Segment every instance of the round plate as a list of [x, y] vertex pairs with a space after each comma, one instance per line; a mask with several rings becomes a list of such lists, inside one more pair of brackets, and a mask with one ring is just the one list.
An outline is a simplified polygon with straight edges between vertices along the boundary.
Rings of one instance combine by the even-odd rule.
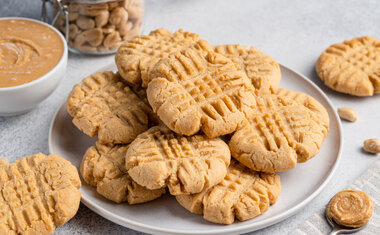
[[[319, 152], [316, 156], [305, 163], [298, 164], [296, 168], [290, 171], [281, 173], [282, 191], [277, 203], [269, 208], [267, 212], [255, 218], [242, 222], [236, 222], [230, 225], [219, 225], [205, 221], [202, 216], [190, 213], [179, 205], [174, 198], [168, 195], [148, 203], [130, 206], [126, 203], [117, 204], [107, 200], [97, 194], [95, 188], [88, 185], [82, 180], [83, 185], [80, 190], [82, 194], [82, 202], [98, 214], [120, 225], [144, 232], [159, 234], [228, 234], [245, 233], [263, 228], [278, 222], [294, 214], [306, 205], [321, 192], [331, 178], [337, 166], [342, 146], [342, 130], [340, 121], [331, 103], [319, 88], [305, 77], [281, 65], [282, 76], [281, 87], [307, 93], [319, 101], [328, 111], [330, 118], [330, 131]], [[72, 123], [72, 119], [66, 110], [65, 102], [58, 110], [51, 124], [49, 136], [49, 148], [51, 154], [58, 154], [70, 161], [79, 169], [82, 157], [88, 147], [95, 143], [96, 138], [91, 138], [80, 132]]]

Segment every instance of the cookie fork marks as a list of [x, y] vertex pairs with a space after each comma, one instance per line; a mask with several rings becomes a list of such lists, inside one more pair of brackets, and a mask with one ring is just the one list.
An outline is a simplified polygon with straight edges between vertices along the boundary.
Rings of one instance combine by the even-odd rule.
[[78, 209], [81, 195], [79, 191], [81, 184], [77, 170], [70, 162], [57, 155], [46, 156], [41, 153], [34, 155], [22, 158], [11, 164], [7, 163], [6, 159], [0, 159], [0, 234], [52, 234], [55, 230], [55, 225], [63, 225], [75, 215]]
[[317, 154], [328, 132], [328, 127], [322, 115], [318, 115], [304, 106], [288, 98], [275, 95], [264, 96], [256, 97], [256, 107], [247, 124], [239, 130], [234, 133], [229, 144], [232, 156], [246, 166], [256, 171], [261, 171], [270, 173], [290, 170], [295, 167], [297, 162], [304, 162]]
[[280, 176], [275, 174], [260, 173], [255, 172], [232, 160], [226, 176], [220, 183], [213, 187], [197, 194], [176, 196], [177, 201], [186, 209], [193, 213], [199, 214], [203, 214], [204, 219], [215, 223], [226, 224], [234, 223], [235, 217], [239, 220], [244, 221], [253, 218], [267, 211], [270, 205], [274, 205], [280, 194], [281, 188]]
[[174, 195], [196, 193], [213, 186], [221, 181], [224, 177], [228, 166], [230, 162], [230, 152], [227, 145], [220, 138], [209, 139], [205, 136], [199, 135], [188, 137], [177, 135], [165, 127], [154, 127], [139, 135], [130, 145], [126, 155], [126, 167], [131, 178], [139, 184], [149, 189], [158, 189], [168, 186], [170, 193]]
[[80, 169], [81, 174], [84, 180], [90, 185], [96, 187], [97, 192], [104, 197], [117, 203], [120, 203], [126, 201], [130, 204], [144, 203], [156, 199], [165, 193], [165, 189], [149, 190], [135, 183], [128, 174], [125, 168], [125, 155], [128, 148], [128, 144], [111, 145], [113, 144], [102, 144], [97, 141], [96, 146], [91, 146], [86, 152], [83, 157]]
[[245, 115], [251, 111], [251, 107], [254, 102], [254, 89], [251, 83], [243, 71], [238, 70], [235, 63], [222, 55], [209, 50], [206, 41], [199, 41], [197, 44], [190, 48], [185, 49], [172, 54], [167, 58], [160, 61], [152, 71], [152, 80], [148, 86], [147, 93], [149, 102], [162, 121], [172, 130], [179, 134], [192, 135], [201, 130], [210, 138], [216, 137], [234, 132], [245, 119]]
[[73, 123], [82, 131], [86, 134], [92, 137], [98, 135], [99, 142], [108, 143], [130, 143], [139, 134], [148, 129], [149, 121], [154, 120], [155, 116], [149, 106], [142, 100], [127, 86], [121, 82], [119, 75], [110, 71], [96, 73], [84, 79], [81, 84], [75, 85], [67, 100], [67, 109], [69, 113], [73, 118]]

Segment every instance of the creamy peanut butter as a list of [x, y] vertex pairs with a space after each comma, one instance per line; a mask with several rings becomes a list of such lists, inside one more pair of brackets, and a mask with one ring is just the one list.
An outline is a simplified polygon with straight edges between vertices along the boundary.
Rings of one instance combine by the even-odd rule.
[[21, 19], [4, 19], [0, 21], [0, 87], [11, 87], [27, 83], [39, 78], [48, 72], [57, 65], [63, 55], [64, 45], [59, 35], [52, 29], [42, 24], [32, 21]]
[[373, 201], [365, 192], [353, 190], [346, 190], [338, 193], [332, 198], [328, 205], [327, 210], [327, 215], [330, 219], [343, 226], [350, 227], [360, 227], [364, 225], [368, 222], [372, 215], [374, 207]]

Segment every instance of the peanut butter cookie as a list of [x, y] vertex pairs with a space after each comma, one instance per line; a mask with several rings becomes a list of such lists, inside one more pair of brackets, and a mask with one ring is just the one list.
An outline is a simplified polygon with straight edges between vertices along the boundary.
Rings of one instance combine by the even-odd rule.
[[277, 172], [290, 170], [295, 167], [297, 162], [304, 162], [317, 154], [327, 134], [328, 130], [325, 122], [321, 116], [295, 101], [278, 95], [257, 96], [254, 112], [248, 119], [246, 125], [234, 133], [229, 144], [232, 156], [246, 166], [256, 171], [269, 172]]
[[331, 200], [328, 205], [326, 213], [329, 218], [339, 224], [343, 226], [356, 228], [365, 225], [369, 220], [373, 214], [374, 206], [372, 199], [364, 192], [355, 190], [345, 190], [336, 194]]
[[375, 93], [380, 93], [380, 41], [368, 36], [355, 38], [349, 41], [332, 45], [323, 52], [316, 63], [316, 70], [319, 76], [326, 85], [336, 91], [356, 96], [371, 96]]
[[67, 111], [73, 118], [74, 125], [83, 132], [91, 137], [98, 135], [99, 142], [107, 143], [128, 143], [135, 139], [136, 136], [148, 129], [150, 118], [153, 123], [156, 119], [150, 107], [142, 100], [126, 85], [122, 83], [119, 75], [109, 71], [92, 74], [83, 80], [81, 84], [75, 85], [67, 100]]
[[281, 191], [281, 187], [280, 176], [275, 174], [261, 173], [255, 172], [247, 168], [231, 159], [231, 164], [228, 169], [228, 172], [223, 181], [211, 188], [196, 194], [188, 195], [182, 195], [176, 196], [177, 201], [186, 209], [193, 213], [199, 214], [203, 214], [203, 218], [213, 223], [226, 224], [234, 223], [235, 217], [240, 221], [244, 221], [257, 216], [267, 211], [270, 205], [274, 205]]
[[63, 225], [75, 215], [79, 207], [81, 195], [79, 191], [81, 184], [77, 170], [70, 162], [57, 155], [53, 155], [47, 156], [41, 153], [22, 158], [9, 165], [5, 158], [0, 159], [0, 234], [52, 234], [55, 230], [56, 225]]
[[151, 73], [153, 80], [149, 83], [147, 91], [148, 101], [163, 123], [178, 134], [192, 135], [201, 130], [210, 138], [216, 137], [234, 132], [245, 119], [245, 116], [252, 110], [250, 106], [254, 104], [254, 89], [245, 72], [238, 70], [237, 65], [223, 55], [208, 50], [208, 46], [203, 45], [208, 43], [200, 40], [200, 42], [188, 48], [171, 54], [166, 58], [161, 60], [154, 68]]
[[308, 95], [304, 93], [287, 89], [281, 88], [277, 90], [277, 95], [291, 99], [303, 105], [310, 110], [317, 114], [320, 118], [325, 124], [326, 129], [329, 130], [329, 117], [328, 113], [322, 104], [321, 104], [315, 99], [309, 95]]
[[126, 154], [126, 169], [133, 180], [137, 183], [149, 189], [159, 189], [168, 186], [170, 193], [174, 195], [196, 193], [213, 186], [220, 182], [225, 177], [230, 160], [230, 152], [226, 143], [218, 138], [210, 139], [201, 135], [196, 135], [189, 137], [182, 136], [174, 133], [167, 128], [156, 126], [141, 134], [130, 144]]
[[151, 31], [149, 35], [140, 35], [122, 44], [118, 50], [115, 59], [116, 64], [121, 75], [125, 80], [133, 84], [138, 84], [145, 88], [146, 88], [149, 82], [149, 74], [151, 70], [161, 58], [166, 58], [171, 53], [193, 44], [200, 40], [199, 36], [193, 33], [185, 32], [181, 29], [174, 33], [173, 34], [165, 29], [161, 28], [157, 30]]
[[238, 69], [245, 71], [248, 77], [251, 81], [254, 87], [258, 90], [265, 93], [270, 92], [275, 93], [278, 89], [280, 83], [281, 77], [280, 65], [268, 55], [254, 47], [249, 48], [245, 46], [237, 45], [221, 45], [214, 47], [215, 52], [220, 53], [229, 58], [238, 65]]
[[108, 199], [118, 203], [127, 201], [130, 204], [144, 203], [156, 199], [165, 193], [165, 189], [149, 190], [139, 185], [132, 180], [125, 169], [125, 155], [128, 148], [128, 144], [121, 144], [117, 145], [109, 144], [102, 144], [97, 141], [96, 146], [90, 147], [86, 152], [83, 157], [80, 169], [81, 174], [86, 183], [92, 186], [96, 187], [98, 193]]

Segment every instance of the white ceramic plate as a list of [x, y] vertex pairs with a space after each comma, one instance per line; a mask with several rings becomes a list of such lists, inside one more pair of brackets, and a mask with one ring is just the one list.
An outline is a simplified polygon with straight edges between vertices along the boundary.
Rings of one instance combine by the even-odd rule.
[[[321, 192], [331, 178], [337, 166], [342, 146], [342, 133], [340, 121], [331, 103], [319, 88], [303, 76], [281, 65], [282, 76], [281, 87], [304, 92], [311, 95], [325, 106], [330, 116], [330, 131], [318, 155], [305, 163], [301, 164], [289, 172], [281, 173], [282, 191], [280, 196], [275, 205], [270, 207], [266, 213], [250, 220], [243, 222], [236, 222], [231, 225], [219, 225], [210, 223], [202, 219], [202, 216], [193, 214], [183, 208], [169, 195], [148, 203], [130, 206], [126, 203], [118, 204], [108, 201], [97, 194], [95, 188], [88, 186], [82, 179], [83, 185], [80, 190], [82, 194], [82, 202], [98, 214], [120, 225], [144, 232], [159, 234], [230, 234], [243, 233], [260, 229], [278, 222], [294, 214], [302, 208]], [[94, 144], [95, 140], [81, 133], [72, 123], [72, 119], [66, 111], [66, 107], [64, 103], [58, 110], [51, 124], [49, 136], [49, 145], [50, 153], [58, 154], [70, 161], [79, 168], [82, 157], [87, 148]]]

